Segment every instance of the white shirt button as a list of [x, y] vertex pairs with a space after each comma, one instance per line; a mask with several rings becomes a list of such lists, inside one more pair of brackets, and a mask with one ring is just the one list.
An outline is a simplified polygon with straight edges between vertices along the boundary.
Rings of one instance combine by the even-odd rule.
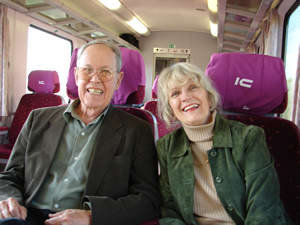
[[55, 205], [54, 203], [54, 208], [57, 209], [61, 206], [60, 205], [56, 203]]
[[81, 135], [84, 136], [85, 134], [85, 132], [81, 132]]
[[69, 180], [70, 179], [66, 178], [65, 177], [64, 182], [68, 182]]

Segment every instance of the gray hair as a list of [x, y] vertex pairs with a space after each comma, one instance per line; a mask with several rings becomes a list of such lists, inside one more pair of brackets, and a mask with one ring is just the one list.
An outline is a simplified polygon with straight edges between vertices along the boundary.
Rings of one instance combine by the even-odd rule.
[[122, 64], [121, 52], [120, 51], [119, 47], [115, 44], [111, 42], [102, 40], [94, 40], [87, 43], [82, 46], [81, 47], [78, 51], [77, 56], [77, 64], [78, 66], [81, 57], [83, 53], [86, 48], [92, 45], [101, 44], [102, 44], [112, 49], [112, 50], [115, 54], [116, 60], [117, 72], [120, 72]]
[[201, 69], [196, 66], [189, 63], [181, 62], [182, 63], [177, 63], [170, 66], [164, 69], [159, 76], [158, 83], [158, 106], [159, 116], [166, 122], [169, 127], [174, 123], [178, 122], [174, 115], [169, 103], [168, 92], [169, 94], [169, 81], [173, 79], [183, 84], [191, 79], [198, 84], [207, 91], [210, 104], [210, 110], [212, 111], [219, 108], [220, 97], [208, 76], [204, 75]]

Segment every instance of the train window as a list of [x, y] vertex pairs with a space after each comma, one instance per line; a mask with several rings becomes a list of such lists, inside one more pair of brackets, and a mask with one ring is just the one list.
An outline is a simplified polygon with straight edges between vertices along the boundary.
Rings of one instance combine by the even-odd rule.
[[289, 101], [288, 106], [286, 111], [283, 115], [284, 118], [294, 121], [298, 125], [300, 125], [297, 121], [297, 114], [299, 114], [296, 109], [299, 108], [299, 73], [297, 76], [297, 71], [300, 64], [299, 60], [300, 36], [300, 6], [297, 2], [291, 9], [288, 13], [285, 19], [285, 39], [284, 54], [285, 70], [288, 83], [288, 97]]
[[68, 72], [70, 64], [71, 55], [72, 49], [72, 41], [57, 35], [50, 33], [35, 26], [30, 25], [28, 32], [28, 43], [27, 66], [27, 75], [33, 70], [54, 70], [58, 72], [60, 81], [60, 91], [58, 94], [64, 97], [65, 102], [67, 102], [66, 85]]

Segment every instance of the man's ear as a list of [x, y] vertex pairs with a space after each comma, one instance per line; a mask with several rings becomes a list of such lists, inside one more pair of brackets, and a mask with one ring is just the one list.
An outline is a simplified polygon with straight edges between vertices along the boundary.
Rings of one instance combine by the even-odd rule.
[[120, 87], [123, 77], [124, 73], [123, 72], [119, 72], [121, 73], [118, 73], [118, 76], [116, 84], [116, 90]]

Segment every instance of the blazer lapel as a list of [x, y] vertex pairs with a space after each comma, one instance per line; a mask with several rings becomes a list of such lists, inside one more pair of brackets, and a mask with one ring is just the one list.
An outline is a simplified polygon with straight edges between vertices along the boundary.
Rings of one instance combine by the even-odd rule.
[[109, 167], [118, 147], [121, 140], [121, 133], [119, 130], [122, 126], [122, 122], [117, 113], [116, 109], [110, 106], [110, 108], [106, 115], [99, 131], [93, 151], [93, 155], [88, 177], [85, 194], [91, 194], [95, 193], [101, 183], [104, 176], [106, 172]]
[[34, 182], [33, 182], [26, 188], [29, 190], [34, 190], [31, 195], [27, 200], [27, 202], [31, 201], [31, 200], [40, 188], [44, 180], [48, 173], [53, 160], [55, 156], [56, 151], [66, 123], [62, 116], [56, 116], [53, 121], [48, 121], [43, 125], [37, 128], [35, 132], [42, 134], [41, 139], [41, 143], [43, 143], [44, 148], [40, 150], [39, 155], [39, 159], [42, 161], [38, 165], [39, 168], [35, 168], [34, 178]]

